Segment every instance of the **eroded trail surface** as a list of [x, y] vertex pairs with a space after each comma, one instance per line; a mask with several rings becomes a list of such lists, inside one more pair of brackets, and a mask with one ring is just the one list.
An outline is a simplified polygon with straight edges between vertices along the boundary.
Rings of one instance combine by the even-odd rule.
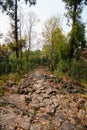
[[61, 79], [57, 82], [56, 77], [46, 70], [42, 68], [41, 69], [37, 69], [33, 71], [30, 75], [26, 75], [24, 79], [21, 79], [20, 84], [17, 86], [13, 84], [9, 83], [7, 87], [11, 89], [9, 89], [9, 94], [4, 96], [0, 96], [0, 130], [87, 130], [87, 96], [82, 93], [87, 93], [87, 91], [82, 88], [77, 83], [67, 82]]

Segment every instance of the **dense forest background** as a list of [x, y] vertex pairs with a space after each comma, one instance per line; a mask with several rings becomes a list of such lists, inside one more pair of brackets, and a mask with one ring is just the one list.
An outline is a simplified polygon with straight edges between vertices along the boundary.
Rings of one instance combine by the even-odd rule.
[[[49, 70], [53, 72], [57, 77], [60, 76], [68, 76], [77, 80], [81, 82], [87, 83], [87, 39], [85, 35], [86, 33], [85, 28], [85, 24], [82, 22], [81, 15], [83, 9], [87, 4], [87, 0], [63, 0], [61, 1], [65, 3], [65, 7], [67, 11], [66, 15], [68, 22], [69, 23], [71, 27], [71, 31], [66, 36], [63, 34], [63, 30], [61, 24], [61, 19], [62, 18], [53, 16], [48, 18], [45, 22], [44, 24], [44, 28], [42, 32], [42, 35], [43, 39], [41, 42], [43, 46], [43, 47], [38, 50], [32, 50], [33, 43], [36, 35], [34, 29], [35, 25], [38, 24], [39, 20], [36, 14], [32, 12], [29, 13], [26, 31], [23, 28], [25, 22], [23, 21], [24, 19], [21, 10], [18, 9], [18, 4], [19, 6], [20, 1], [15, 0], [0, 0], [0, 8], [2, 11], [2, 13], [6, 13], [9, 17], [11, 20], [11, 24], [10, 22], [11, 27], [6, 38], [6, 42], [2, 44], [0, 44], [0, 89], [3, 83], [3, 82], [9, 79], [13, 79], [17, 81], [20, 79], [23, 74], [27, 73], [33, 69], [38, 66], [45, 66], [49, 68]], [[25, 0], [25, 3], [30, 5], [31, 6], [38, 4], [38, 0]], [[3, 34], [0, 34], [1, 38]], [[38, 40], [38, 45], [36, 46], [39, 46], [39, 42]], [[70, 19], [71, 23], [69, 21]]]

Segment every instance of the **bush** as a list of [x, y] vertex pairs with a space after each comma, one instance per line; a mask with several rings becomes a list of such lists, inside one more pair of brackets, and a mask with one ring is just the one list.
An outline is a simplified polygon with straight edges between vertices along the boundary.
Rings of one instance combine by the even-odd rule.
[[83, 79], [86, 80], [87, 80], [87, 62], [85, 62], [83, 58], [78, 59], [80, 60], [73, 59], [71, 62], [70, 72], [71, 76], [79, 80]]
[[75, 58], [70, 61], [71, 62], [60, 60], [60, 61], [57, 66], [57, 68], [54, 73], [56, 74], [56, 76], [66, 75], [70, 76], [75, 79], [79, 81], [84, 80], [82, 81], [87, 81], [87, 60], [86, 60], [82, 57], [81, 56], [79, 60], [75, 59]]
[[78, 79], [80, 79], [80, 74], [81, 68], [81, 64], [79, 64], [79, 62], [75, 59], [74, 58], [71, 62], [70, 71], [70, 75], [75, 78]]
[[17, 84], [20, 79], [21, 78], [19, 74], [17, 73], [12, 73], [8, 75], [9, 80], [12, 80], [16, 82]]
[[16, 58], [14, 57], [10, 57], [9, 60], [9, 72], [15, 72], [16, 66]]
[[55, 74], [58, 75], [62, 75], [64, 73], [68, 73], [69, 67], [69, 62], [67, 61], [68, 62], [61, 60], [58, 64], [56, 71], [55, 69]]

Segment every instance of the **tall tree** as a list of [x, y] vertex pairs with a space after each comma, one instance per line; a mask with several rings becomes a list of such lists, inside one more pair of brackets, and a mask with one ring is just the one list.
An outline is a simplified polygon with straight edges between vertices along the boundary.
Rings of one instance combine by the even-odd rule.
[[[58, 55], [59, 57], [58, 52], [58, 50], [57, 49], [60, 43], [61, 45], [63, 41], [64, 43], [64, 39], [65, 39], [62, 33], [62, 30], [60, 26], [60, 18], [56, 17], [52, 17], [48, 19], [45, 23], [44, 28], [42, 34], [42, 35], [44, 39], [44, 43], [47, 44], [43, 47], [46, 48], [47, 46], [47, 53], [50, 53], [46, 55], [50, 56], [49, 57], [49, 67], [52, 72], [55, 68], [54, 69], [55, 65], [55, 61], [58, 61]], [[44, 52], [44, 49], [43, 50]]]
[[[80, 18], [81, 18], [81, 15], [84, 5], [87, 5], [87, 0], [62, 0], [63, 2], [65, 2], [66, 9], [68, 10], [67, 15], [66, 15], [68, 17], [68, 20], [70, 18], [72, 19], [72, 31], [71, 32], [70, 46], [71, 46], [71, 49], [70, 49], [70, 59], [73, 58], [74, 52], [75, 52], [75, 49], [77, 49], [75, 47], [77, 43], [77, 41], [82, 42], [82, 38], [81, 41], [79, 41], [79, 39], [81, 37], [75, 36], [79, 34], [74, 32], [76, 32], [76, 28], [78, 30], [79, 27], [80, 31], [82, 30], [83, 31], [84, 28], [84, 33], [85, 33], [85, 28], [83, 27], [83, 29], [82, 29], [82, 26], [85, 26], [83, 24], [81, 24], [81, 19]], [[83, 44], [84, 44], [84, 40], [86, 40], [84, 39], [83, 41]], [[81, 25], [81, 29], [80, 29], [80, 25]], [[82, 35], [84, 35], [82, 31]], [[76, 37], [78, 37], [78, 39]], [[85, 38], [84, 36], [83, 37]], [[84, 47], [84, 45], [83, 46]], [[75, 35], [74, 35], [75, 34]]]
[[[0, 0], [0, 6], [2, 10], [3, 11], [7, 13], [11, 18], [14, 22], [16, 24], [13, 24], [14, 31], [13, 29], [14, 33], [15, 40], [16, 46], [16, 66], [18, 71], [18, 64], [19, 52], [18, 39], [18, 1], [21, 1], [19, 0]], [[26, 3], [26, 5], [29, 1], [30, 6], [33, 5], [37, 4], [36, 3], [36, 0], [24, 0]]]
[[39, 21], [38, 16], [33, 12], [30, 12], [27, 14], [27, 18], [26, 22], [27, 20], [26, 25], [27, 29], [25, 30], [27, 30], [28, 44], [27, 48], [28, 48], [26, 56], [27, 62], [27, 72], [29, 68], [30, 68], [29, 65], [30, 52], [33, 45], [33, 43], [35, 39], [35, 30], [34, 30], [37, 22]]
[[[18, 15], [17, 11], [18, 7], [18, 1], [21, 1], [19, 0], [14, 0], [16, 1], [12, 0], [3, 0], [5, 1], [1, 0], [0, 1], [0, 6], [3, 12], [4, 10], [15, 22], [15, 32], [14, 30], [15, 34], [16, 50], [16, 55], [17, 59], [19, 56], [18, 43]], [[36, 0], [25, 0], [26, 4], [29, 2], [30, 5], [35, 5], [36, 4]]]
[[[75, 23], [75, 25], [73, 27], [70, 35], [71, 37], [69, 41], [71, 45], [71, 50], [73, 46], [73, 55], [72, 55], [72, 53], [71, 54], [72, 57], [74, 55], [76, 57], [79, 58], [81, 56], [79, 55], [80, 53], [79, 52], [82, 51], [86, 47], [86, 38], [85, 38], [85, 25], [79, 21], [77, 23]], [[72, 51], [71, 52], [72, 52]]]

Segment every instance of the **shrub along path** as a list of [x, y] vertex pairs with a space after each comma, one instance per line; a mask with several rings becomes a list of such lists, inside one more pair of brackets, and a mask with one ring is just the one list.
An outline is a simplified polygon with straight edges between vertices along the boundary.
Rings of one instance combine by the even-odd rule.
[[2, 87], [4, 87], [4, 89], [9, 91], [8, 95], [2, 96], [0, 98], [0, 130], [87, 130], [87, 90], [78, 84], [78, 83], [59, 78], [58, 79], [53, 75], [45, 69], [41, 68], [35, 70], [29, 75], [27, 74], [20, 82], [18, 86], [13, 82], [12, 81], [8, 81], [6, 85]]

